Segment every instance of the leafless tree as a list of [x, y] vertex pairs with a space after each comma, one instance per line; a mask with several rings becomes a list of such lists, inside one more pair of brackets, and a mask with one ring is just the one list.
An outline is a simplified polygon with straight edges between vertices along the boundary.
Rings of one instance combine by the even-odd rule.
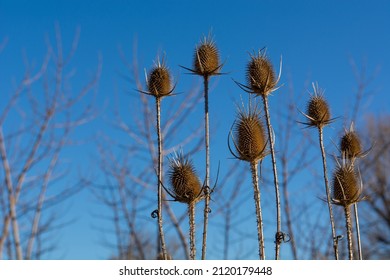
[[100, 76], [101, 64], [100, 59], [94, 74], [90, 77], [88, 82], [75, 92], [71, 90], [70, 85], [74, 75], [72, 60], [78, 45], [79, 31], [78, 29], [69, 52], [64, 52], [60, 29], [57, 24], [55, 31], [55, 45], [47, 38], [47, 52], [38, 70], [25, 58], [25, 69], [24, 76], [18, 81], [14, 82], [14, 88], [10, 93], [2, 92], [2, 99], [6, 101], [0, 106], [0, 152], [2, 168], [0, 174], [0, 217], [2, 221], [0, 225], [0, 258], [14, 259], [23, 259], [42, 258], [44, 254], [53, 249], [54, 238], [47, 240], [47, 236], [53, 230], [62, 226], [53, 207], [61, 203], [68, 197], [77, 192], [81, 186], [77, 183], [68, 186], [64, 181], [65, 176], [70, 174], [69, 167], [65, 161], [64, 148], [75, 144], [81, 140], [75, 138], [73, 133], [75, 129], [94, 118], [93, 97]]

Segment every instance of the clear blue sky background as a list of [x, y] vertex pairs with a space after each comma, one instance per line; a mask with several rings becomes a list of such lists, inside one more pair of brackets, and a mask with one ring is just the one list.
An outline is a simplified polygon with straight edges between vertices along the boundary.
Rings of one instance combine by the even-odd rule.
[[[350, 106], [357, 85], [350, 62], [352, 58], [360, 68], [366, 63], [368, 73], [378, 72], [370, 87], [375, 93], [364, 101], [364, 111], [376, 114], [388, 113], [390, 101], [390, 32], [390, 1], [236, 1], [178, 1], [104, 1], [100, 0], [88, 1], [36, 1], [0, 0], [0, 39], [9, 38], [6, 47], [0, 55], [0, 89], [7, 91], [11, 86], [12, 77], [21, 77], [24, 70], [22, 55], [25, 50], [30, 59], [39, 64], [46, 51], [45, 38], [47, 34], [54, 41], [55, 22], [59, 24], [65, 49], [69, 49], [76, 28], [81, 27], [81, 36], [74, 64], [80, 77], [87, 77], [95, 70], [99, 52], [103, 58], [103, 69], [99, 86], [97, 106], [103, 110], [105, 102], [112, 107], [114, 91], [118, 90], [123, 102], [131, 102], [127, 94], [134, 87], [122, 79], [118, 73], [125, 71], [118, 50], [119, 45], [130, 59], [134, 42], [137, 41], [140, 67], [150, 68], [158, 52], [164, 51], [167, 56], [168, 65], [174, 74], [179, 76], [178, 90], [183, 92], [197, 80], [193, 77], [185, 75], [178, 65], [191, 66], [194, 47], [211, 29], [220, 51], [222, 60], [227, 60], [224, 69], [229, 75], [218, 78], [210, 100], [212, 114], [211, 119], [218, 132], [212, 142], [212, 150], [216, 159], [230, 157], [226, 148], [226, 134], [234, 119], [235, 107], [233, 101], [237, 101], [242, 91], [234, 85], [231, 78], [244, 82], [245, 66], [248, 60], [248, 52], [265, 47], [272, 62], [278, 66], [281, 54], [283, 58], [283, 72], [281, 81], [284, 85], [271, 100], [271, 107], [282, 101], [291, 84], [298, 95], [310, 88], [310, 83], [316, 81], [326, 90], [326, 96], [335, 115], [344, 115]], [[99, 232], [92, 227], [97, 224], [90, 214], [96, 203], [89, 192], [83, 192], [74, 199], [67, 214], [68, 218], [77, 217], [76, 221], [59, 236], [59, 249], [53, 257], [62, 257], [68, 259], [97, 259], [109, 257], [109, 251], [99, 244]], [[91, 131], [85, 132], [91, 136], [96, 130], [105, 130], [108, 126], [102, 125], [104, 112], [91, 126]], [[77, 162], [90, 162], [90, 155], [94, 150], [90, 146], [87, 150]], [[303, 109], [306, 99], [301, 97], [297, 104]], [[77, 79], [73, 83], [75, 87], [83, 83]]]

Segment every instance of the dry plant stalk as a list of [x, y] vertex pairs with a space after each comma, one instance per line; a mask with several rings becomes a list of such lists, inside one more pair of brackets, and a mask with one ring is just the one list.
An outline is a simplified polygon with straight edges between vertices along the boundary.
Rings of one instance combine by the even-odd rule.
[[[238, 118], [234, 128], [234, 136], [229, 133], [229, 139], [228, 143], [229, 149], [233, 156], [238, 159], [249, 162], [252, 176], [252, 183], [254, 191], [254, 197], [256, 212], [257, 227], [259, 248], [259, 259], [265, 260], [264, 236], [263, 231], [263, 222], [261, 204], [261, 196], [259, 186], [258, 165], [269, 152], [266, 150], [267, 142], [262, 122], [261, 122], [257, 108], [257, 105], [253, 110], [250, 105], [247, 112], [244, 107], [238, 111]], [[230, 149], [230, 137], [231, 135], [237, 154]]]
[[308, 119], [308, 123], [302, 123], [305, 124], [309, 127], [315, 127], [318, 129], [319, 137], [319, 142], [321, 151], [323, 167], [323, 174], [329, 212], [330, 221], [332, 233], [333, 244], [335, 259], [338, 260], [338, 237], [336, 236], [336, 232], [333, 212], [331, 200], [331, 194], [328, 179], [327, 170], [326, 155], [324, 146], [323, 141], [323, 128], [327, 125], [332, 122], [329, 106], [323, 96], [323, 90], [318, 87], [318, 85], [313, 83], [314, 94], [311, 96], [307, 106], [306, 115], [304, 112], [303, 115]]
[[[345, 130], [345, 132], [340, 141], [340, 150], [342, 159], [348, 161], [349, 165], [353, 168], [355, 164], [355, 160], [359, 158], [363, 157], [367, 155], [371, 148], [364, 152], [362, 146], [360, 139], [358, 135], [354, 130], [354, 126], [352, 121], [349, 130]], [[361, 244], [360, 228], [359, 223], [358, 210], [358, 206], [357, 202], [353, 203], [355, 220], [356, 234], [358, 249], [358, 254], [361, 261], [363, 258]]]
[[261, 97], [263, 102], [267, 128], [268, 138], [271, 156], [274, 181], [276, 213], [276, 221], [277, 227], [275, 235], [275, 260], [279, 259], [281, 243], [284, 241], [285, 235], [281, 229], [282, 222], [281, 221], [281, 207], [279, 187], [274, 142], [274, 135], [271, 123], [268, 101], [268, 96], [279, 88], [278, 84], [280, 79], [282, 63], [280, 63], [279, 75], [276, 77], [271, 63], [266, 55], [265, 48], [252, 55], [247, 67], [247, 85], [238, 84], [241, 88], [247, 92]]
[[177, 156], [170, 158], [169, 181], [170, 179], [171, 190], [166, 190], [174, 199], [174, 200], [188, 205], [189, 225], [190, 253], [190, 260], [196, 260], [195, 227], [195, 206], [203, 197], [202, 193], [203, 189], [192, 162], [180, 152]]
[[198, 75], [203, 77], [204, 85], [204, 102], [205, 110], [204, 108], [205, 116], [205, 142], [206, 174], [204, 192], [205, 197], [204, 216], [204, 223], [202, 245], [202, 260], [206, 259], [207, 240], [208, 217], [210, 210], [210, 169], [210, 146], [209, 123], [209, 85], [208, 85], [210, 76], [216, 75], [220, 75], [220, 69], [222, 68], [222, 64], [220, 64], [219, 53], [214, 41], [212, 39], [210, 35], [207, 39], [206, 36], [196, 47], [193, 60], [193, 69], [182, 67], [188, 70], [193, 74]]
[[[163, 139], [161, 131], [161, 99], [166, 96], [170, 95], [173, 91], [174, 87], [172, 87], [170, 74], [168, 69], [165, 64], [164, 60], [161, 62], [158, 60], [154, 68], [150, 72], [147, 79], [148, 92], [142, 92], [155, 97], [156, 105], [156, 130], [158, 146], [158, 153], [157, 184], [157, 193], [158, 207], [157, 212], [159, 233], [159, 237], [161, 245], [161, 251], [163, 259], [167, 259], [168, 258], [163, 228], [162, 207], [162, 182], [163, 150]], [[158, 246], [158, 251], [160, 250], [160, 246]]]
[[347, 234], [348, 242], [348, 251], [349, 259], [353, 260], [354, 256], [353, 255], [352, 225], [351, 218], [351, 213], [350, 206], [356, 203], [361, 200], [362, 189], [359, 187], [356, 173], [352, 165], [345, 165], [343, 166], [339, 166], [334, 173], [333, 178], [332, 201], [334, 204], [342, 206], [344, 210], [345, 216]]

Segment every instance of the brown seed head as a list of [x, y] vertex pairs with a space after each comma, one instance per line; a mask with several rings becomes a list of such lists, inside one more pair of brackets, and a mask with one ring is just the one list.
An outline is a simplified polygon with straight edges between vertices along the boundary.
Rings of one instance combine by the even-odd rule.
[[148, 89], [150, 93], [156, 97], [162, 97], [170, 94], [172, 90], [171, 80], [170, 75], [168, 68], [164, 65], [159, 64], [150, 71], [148, 79]]
[[311, 126], [322, 127], [326, 125], [331, 121], [330, 116], [330, 112], [328, 104], [322, 95], [315, 95], [310, 98], [310, 99], [307, 106], [307, 113], [306, 113], [309, 119], [309, 122]]
[[267, 143], [262, 122], [261, 121], [257, 112], [251, 112], [239, 111], [238, 121], [235, 127], [235, 138], [238, 142], [236, 147], [239, 155], [241, 159], [250, 162], [254, 162], [260, 160], [266, 156], [266, 147]]
[[259, 52], [258, 55], [251, 56], [251, 59], [247, 66], [247, 77], [249, 88], [255, 93], [261, 95], [268, 95], [275, 87], [277, 82], [276, 81], [275, 76], [271, 62], [269, 61], [264, 52]]
[[359, 138], [355, 131], [350, 131], [346, 133], [345, 133], [341, 139], [340, 144], [340, 149], [342, 153], [346, 158], [350, 159], [355, 158], [362, 154], [362, 146]]
[[333, 180], [333, 187], [332, 191], [333, 199], [334, 203], [340, 205], [347, 206], [354, 203], [358, 201], [361, 195], [361, 190], [358, 185], [357, 176], [352, 166], [344, 166], [342, 167], [338, 167], [334, 173]]
[[194, 72], [199, 75], [206, 76], [214, 75], [218, 73], [221, 67], [220, 63], [218, 50], [214, 42], [210, 39], [205, 39], [201, 44], [197, 46], [195, 51], [194, 58]]
[[181, 154], [176, 158], [170, 160], [170, 166], [169, 177], [175, 199], [180, 202], [189, 204], [193, 202], [196, 202], [201, 199], [201, 184], [197, 176], [193, 165], [191, 161], [190, 161]]

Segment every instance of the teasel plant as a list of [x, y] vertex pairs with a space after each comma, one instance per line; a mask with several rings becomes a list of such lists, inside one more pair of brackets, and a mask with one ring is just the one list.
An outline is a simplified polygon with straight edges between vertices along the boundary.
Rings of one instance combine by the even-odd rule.
[[170, 72], [165, 62], [165, 57], [161, 60], [158, 58], [154, 66], [146, 76], [146, 80], [148, 91], [141, 91], [141, 93], [155, 97], [156, 117], [156, 130], [158, 146], [157, 157], [157, 194], [158, 208], [151, 213], [153, 218], [157, 217], [158, 219], [159, 238], [158, 247], [158, 253], [162, 259], [166, 260], [168, 257], [165, 240], [163, 228], [162, 201], [162, 185], [163, 177], [162, 179], [163, 156], [163, 136], [161, 130], [161, 99], [172, 94], [175, 88], [172, 84]]
[[210, 144], [209, 121], [209, 80], [211, 76], [219, 75], [223, 74], [220, 71], [223, 65], [220, 61], [219, 51], [210, 33], [209, 36], [203, 38], [200, 43], [196, 46], [193, 59], [193, 68], [182, 67], [187, 70], [192, 74], [200, 76], [203, 78], [204, 92], [204, 107], [205, 141], [205, 182], [204, 193], [205, 197], [204, 216], [204, 222], [202, 242], [202, 260], [206, 259], [207, 243], [208, 216], [211, 211], [210, 206], [210, 197], [211, 193], [210, 182]]
[[[270, 153], [267, 149], [267, 144], [268, 144], [263, 125], [257, 105], [252, 107], [249, 101], [249, 106], [247, 111], [243, 105], [238, 111], [238, 116], [231, 129], [228, 136], [228, 147], [231, 153], [235, 158], [249, 163], [252, 177], [252, 184], [254, 191], [254, 197], [256, 212], [257, 227], [259, 248], [259, 257], [261, 260], [265, 260], [265, 252], [263, 228], [263, 223], [261, 203], [261, 195], [259, 185], [259, 173], [258, 175], [259, 163]], [[236, 152], [233, 151], [230, 144], [230, 138], [232, 141]]]
[[279, 187], [275, 150], [275, 141], [274, 132], [271, 123], [270, 113], [268, 101], [268, 97], [275, 91], [280, 88], [279, 83], [281, 75], [282, 64], [282, 60], [280, 60], [279, 72], [278, 76], [275, 75], [272, 64], [266, 54], [266, 49], [264, 48], [255, 53], [251, 54], [249, 63], [247, 65], [246, 73], [247, 81], [247, 85], [236, 82], [236, 83], [240, 88], [249, 93], [262, 98], [265, 116], [272, 163], [275, 192], [276, 216], [276, 221], [277, 227], [275, 235], [275, 260], [278, 260], [280, 256], [280, 246], [285, 240], [286, 234], [282, 232], [281, 207]]
[[[348, 164], [354, 169], [356, 159], [364, 157], [371, 151], [372, 147], [365, 151], [363, 151], [362, 143], [358, 134], [354, 129], [354, 124], [352, 121], [349, 129], [345, 129], [344, 133], [340, 140], [339, 149], [341, 157], [344, 161], [348, 161]], [[363, 258], [361, 242], [360, 229], [359, 222], [358, 209], [358, 205], [355, 201], [353, 204], [354, 215], [355, 219], [356, 235], [358, 250], [359, 259], [362, 260]], [[362, 180], [360, 180], [360, 181], [362, 185]]]
[[[363, 199], [362, 194], [362, 189], [361, 178], [359, 181], [356, 171], [354, 170], [354, 166], [344, 161], [342, 164], [338, 163], [338, 166], [334, 172], [333, 177], [333, 181], [332, 196], [331, 200], [333, 204], [337, 205], [342, 206], [344, 210], [346, 226], [348, 245], [348, 255], [350, 260], [354, 260], [353, 249], [352, 229], [351, 210], [351, 205], [355, 205]], [[359, 253], [359, 258], [361, 258], [361, 247]], [[356, 226], [357, 226], [356, 230], [358, 231], [358, 220]], [[358, 239], [359, 245], [361, 241]]]
[[163, 186], [166, 192], [176, 201], [187, 204], [188, 208], [189, 223], [190, 259], [192, 260], [196, 260], [196, 242], [195, 233], [196, 229], [195, 220], [195, 207], [196, 203], [203, 199], [205, 195], [203, 191], [204, 189], [196, 173], [196, 171], [192, 161], [181, 151], [177, 154], [176, 152], [169, 160], [170, 164], [168, 174], [170, 185], [170, 189]]
[[330, 109], [328, 104], [324, 97], [324, 91], [319, 87], [317, 83], [313, 83], [313, 93], [310, 98], [307, 104], [306, 113], [301, 112], [307, 119], [308, 122], [299, 122], [309, 127], [317, 128], [319, 137], [319, 143], [322, 157], [323, 171], [324, 182], [326, 194], [326, 199], [328, 206], [330, 222], [332, 234], [333, 246], [335, 259], [338, 260], [339, 259], [338, 248], [338, 242], [341, 237], [336, 235], [336, 230], [335, 223], [332, 206], [331, 193], [328, 178], [327, 164], [324, 144], [323, 137], [323, 128], [333, 122], [335, 119], [331, 117]]

